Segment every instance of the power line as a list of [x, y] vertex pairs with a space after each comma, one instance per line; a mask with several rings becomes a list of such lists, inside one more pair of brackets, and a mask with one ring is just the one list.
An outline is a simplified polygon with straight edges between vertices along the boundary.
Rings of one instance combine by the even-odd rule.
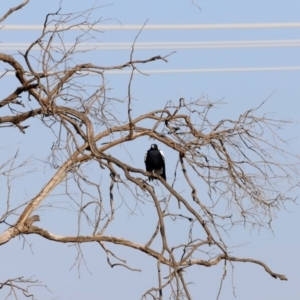
[[[222, 41], [200, 42], [139, 42], [134, 45], [135, 49], [143, 50], [156, 49], [198, 49], [227, 48], [263, 48], [286, 47], [300, 47], [300, 40], [260, 40], [256, 41]], [[87, 50], [132, 50], [132, 43], [80, 43], [76, 45], [76, 50], [86, 51]], [[27, 50], [31, 43], [4, 43], [0, 45], [0, 51], [19, 50]], [[74, 43], [64, 43], [63, 46], [67, 50], [74, 47]], [[51, 46], [58, 48], [62, 46], [62, 43], [52, 43]], [[40, 46], [34, 46], [31, 50], [41, 50]]]
[[[146, 70], [138, 70], [142, 73], [136, 71], [135, 74], [167, 74], [173, 73], [171, 74], [186, 73], [214, 73], [237, 72], [265, 72], [272, 71], [270, 72], [279, 71], [300, 71], [300, 66], [283, 66], [281, 67], [256, 67], [234, 68], [209, 68], [187, 69], [168, 69]], [[126, 74], [131, 74], [132, 70], [108, 70], [104, 72], [107, 74], [117, 74], [121, 75]], [[15, 71], [9, 71], [7, 72], [0, 72], [0, 76], [5, 74], [10, 76], [15, 75]], [[85, 75], [91, 73], [87, 71], [85, 72], [79, 72]], [[51, 73], [47, 74], [51, 76]]]
[[[256, 67], [250, 68], [252, 67], [240, 68], [211, 68], [189, 69], [170, 69], [148, 70], [140, 70], [141, 73], [148, 74], [171, 73], [213, 73], [234, 72], [253, 72], [274, 71], [300, 71], [300, 66], [285, 66], [283, 67]], [[132, 70], [112, 70], [110, 71], [106, 71], [110, 74], [131, 74]]]
[[[295, 22], [293, 23], [255, 23], [243, 24], [245, 23], [237, 24], [171, 24], [149, 25], [144, 26], [140, 24], [138, 25], [96, 25], [92, 26], [84, 25], [76, 25], [78, 26], [64, 24], [58, 26], [50, 25], [46, 26], [48, 30], [59, 30], [63, 29], [74, 30], [87, 30], [92, 29], [101, 31], [114, 30], [140, 30], [143, 26], [143, 30], [201, 30], [224, 29], [261, 29], [284, 28], [300, 28], [300, 22]], [[2, 30], [43, 30], [43, 25], [27, 25], [3, 25]]]

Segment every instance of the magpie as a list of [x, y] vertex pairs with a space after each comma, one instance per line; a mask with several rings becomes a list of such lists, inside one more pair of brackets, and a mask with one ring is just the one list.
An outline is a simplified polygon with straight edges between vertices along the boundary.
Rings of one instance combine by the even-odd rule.
[[[145, 155], [144, 159], [146, 167], [146, 171], [159, 175], [166, 180], [165, 161], [164, 155], [162, 151], [157, 148], [159, 147], [155, 144], [152, 144], [150, 148]], [[152, 179], [158, 179], [151, 176], [150, 175], [149, 180], [150, 181], [154, 180]]]

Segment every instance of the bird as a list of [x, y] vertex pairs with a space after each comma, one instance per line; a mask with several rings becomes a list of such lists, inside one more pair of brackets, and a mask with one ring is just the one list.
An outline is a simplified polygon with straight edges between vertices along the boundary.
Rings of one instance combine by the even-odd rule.
[[[146, 167], [146, 171], [160, 175], [165, 181], [166, 179], [165, 158], [163, 152], [159, 150], [157, 145], [156, 144], [152, 144], [150, 148], [145, 155], [144, 159]], [[149, 181], [151, 181], [158, 178], [156, 178], [152, 176], [149, 176]]]

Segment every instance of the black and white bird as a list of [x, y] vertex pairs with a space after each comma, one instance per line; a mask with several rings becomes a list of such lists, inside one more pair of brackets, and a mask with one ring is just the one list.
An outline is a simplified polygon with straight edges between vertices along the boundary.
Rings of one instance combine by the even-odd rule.
[[[166, 180], [165, 160], [165, 159], [164, 155], [162, 151], [157, 148], [159, 147], [155, 144], [152, 144], [150, 148], [145, 155], [144, 159], [146, 167], [146, 171], [159, 175]], [[158, 179], [151, 176], [150, 176], [148, 180]]]

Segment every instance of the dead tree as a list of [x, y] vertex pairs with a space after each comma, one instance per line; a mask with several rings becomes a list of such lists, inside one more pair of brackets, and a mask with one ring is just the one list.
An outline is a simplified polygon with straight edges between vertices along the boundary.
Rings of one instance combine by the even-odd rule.
[[[16, 56], [0, 53], [0, 60], [8, 70], [2, 77], [2, 81], [12, 72], [16, 75], [10, 77], [16, 86], [11, 90], [3, 88], [6, 95], [0, 102], [1, 113], [0, 120], [2, 132], [11, 127], [15, 135], [21, 135], [35, 129], [30, 120], [35, 119], [55, 141], [44, 163], [50, 166], [53, 174], [34, 197], [21, 202], [12, 200], [10, 182], [17, 176], [26, 176], [28, 171], [28, 160], [17, 165], [16, 158], [22, 156], [21, 148], [9, 160], [1, 161], [1, 180], [7, 183], [6, 202], [2, 201], [0, 215], [1, 228], [0, 245], [7, 243], [17, 236], [25, 240], [27, 235], [37, 235], [54, 242], [76, 244], [81, 255], [80, 244], [96, 242], [103, 251], [111, 267], [122, 266], [132, 271], [140, 271], [117, 256], [111, 246], [126, 247], [150, 256], [160, 272], [157, 285], [150, 288], [142, 295], [143, 299], [162, 299], [165, 294], [176, 299], [192, 298], [185, 277], [186, 272], [195, 265], [212, 267], [222, 263], [230, 265], [240, 262], [256, 264], [272, 277], [287, 280], [284, 275], [273, 272], [264, 262], [254, 259], [237, 257], [230, 253], [226, 235], [234, 227], [242, 224], [246, 228], [270, 227], [276, 210], [284, 208], [285, 202], [296, 200], [290, 196], [291, 190], [298, 185], [298, 157], [288, 152], [284, 142], [277, 134], [277, 129], [287, 122], [272, 119], [260, 114], [261, 106], [245, 112], [236, 119], [223, 119], [216, 123], [209, 120], [215, 106], [220, 104], [206, 101], [202, 98], [189, 102], [182, 98], [178, 101], [169, 101], [157, 110], [133, 118], [131, 84], [135, 73], [139, 71], [139, 65], [159, 60], [167, 63], [167, 58], [159, 55], [145, 59], [134, 59], [134, 42], [128, 62], [113, 66], [102, 66], [92, 61], [77, 63], [83, 53], [77, 50], [78, 45], [88, 37], [94, 39], [99, 33], [93, 28], [98, 22], [90, 23], [89, 15], [95, 8], [75, 14], [60, 14], [60, 10], [47, 15], [42, 32], [26, 51]], [[139, 141], [146, 137], [162, 144], [168, 153], [176, 154], [177, 160], [172, 166], [166, 160], [168, 181], [154, 174], [158, 180], [155, 184], [146, 180], [150, 174], [126, 161], [118, 149]], [[143, 210], [149, 228], [153, 229], [146, 242], [131, 240], [118, 235], [105, 235], [109, 227], [119, 219], [121, 211], [116, 208], [116, 200], [134, 211], [134, 207], [155, 207], [155, 219], [147, 217], [147, 210]], [[72, 207], [78, 218], [73, 229], [73, 235], [63, 235], [59, 232], [54, 233], [36, 224], [41, 218], [36, 211], [44, 205], [49, 207], [53, 198], [49, 198], [60, 186], [64, 189], [65, 206]], [[126, 100], [117, 99], [110, 94], [106, 78], [108, 70], [119, 70], [129, 68], [133, 70], [128, 85], [128, 92]], [[182, 220], [188, 229], [186, 235], [175, 241], [171, 233], [175, 220]], [[23, 286], [25, 279], [21, 278], [5, 280], [0, 286], [29, 293]], [[72, 46], [65, 46], [64, 41], [71, 28], [77, 26], [82, 30]], [[30, 1], [26, 2], [4, 14], [2, 21]], [[99, 178], [89, 176], [90, 170], [98, 170]], [[27, 280], [28, 285], [33, 285], [37, 282], [31, 278]], [[126, 114], [116, 114], [116, 109], [126, 110]], [[148, 150], [148, 146], [140, 149]]]

